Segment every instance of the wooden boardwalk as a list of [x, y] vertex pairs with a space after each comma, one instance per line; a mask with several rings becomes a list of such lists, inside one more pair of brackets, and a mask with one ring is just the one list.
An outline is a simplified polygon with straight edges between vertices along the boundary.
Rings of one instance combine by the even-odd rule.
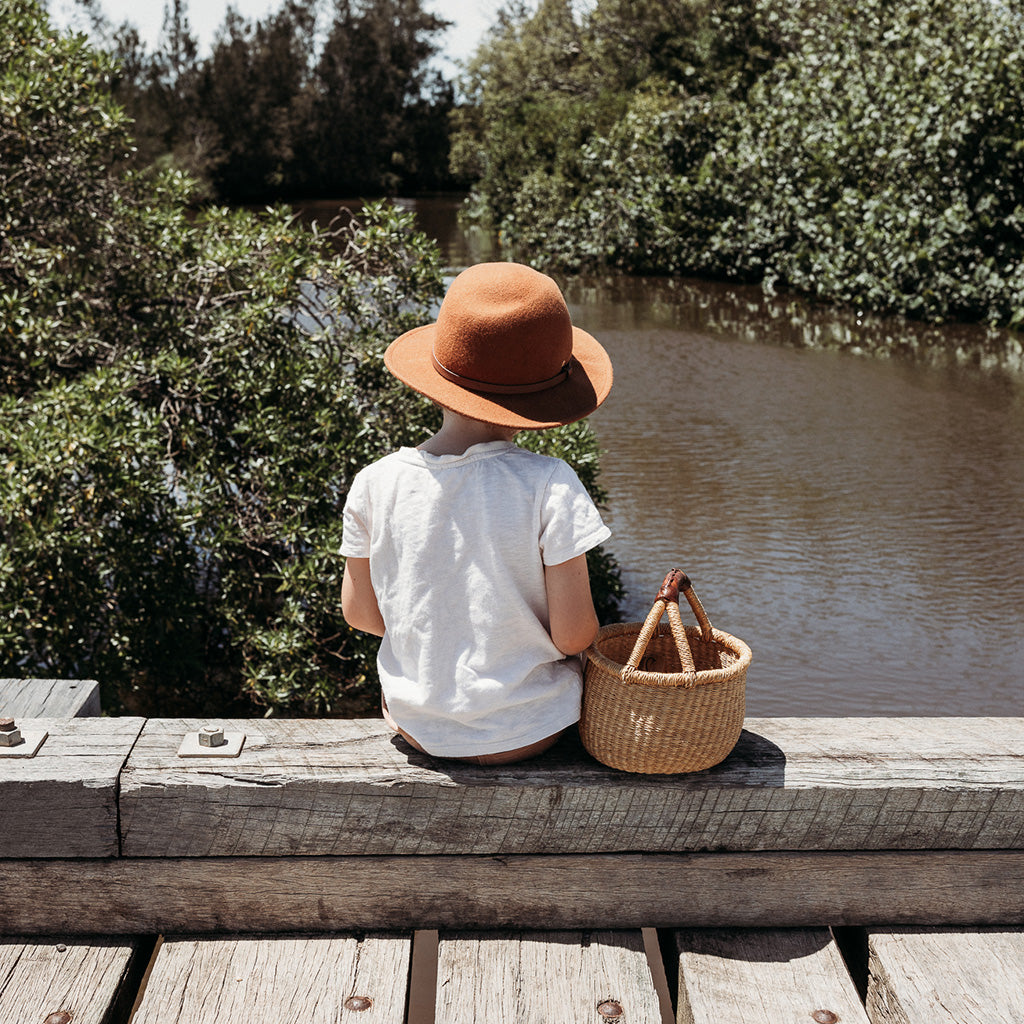
[[238, 757], [179, 757], [183, 739], [203, 722], [54, 717], [24, 720], [48, 735], [34, 758], [0, 759], [0, 1024], [141, 1024], [403, 1022], [410, 1024], [560, 1024], [665, 1022], [1018, 1024], [1024, 1012], [1024, 719], [751, 719], [733, 756], [707, 773], [659, 777], [627, 775], [596, 765], [570, 740], [529, 764], [490, 768], [444, 763], [413, 752], [378, 722], [260, 720], [222, 723], [246, 736]]
[[[845, 959], [830, 929], [693, 929], [662, 934], [676, 955], [651, 963], [640, 931], [373, 933], [356, 934], [172, 936], [168, 937], [0, 939], [0, 1020], [14, 1024], [223, 1024], [226, 1020], [260, 1024], [324, 1024], [378, 1022], [402, 1024], [580, 1024], [622, 1021], [639, 1024], [743, 1022], [747, 1024], [897, 1024], [1017, 1024], [1024, 1016], [1024, 935], [1020, 930], [858, 929], [855, 944], [866, 941], [867, 960]], [[426, 959], [431, 977], [411, 979], [414, 955]], [[865, 971], [867, 991], [859, 991], [852, 977]], [[672, 986], [658, 986], [663, 964]]]

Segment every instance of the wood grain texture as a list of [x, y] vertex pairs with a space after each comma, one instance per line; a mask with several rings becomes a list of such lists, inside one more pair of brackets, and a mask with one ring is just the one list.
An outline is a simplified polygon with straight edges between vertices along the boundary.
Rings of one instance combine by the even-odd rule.
[[676, 932], [674, 937], [678, 958], [678, 1024], [720, 1024], [725, 1021], [741, 1021], [745, 1024], [809, 1024], [818, 1013], [820, 1019], [841, 1021], [845, 1024], [867, 1024], [867, 1017], [840, 953], [828, 929], [699, 929]]
[[712, 926], [916, 924], [1016, 924], [1024, 919], [1024, 852], [800, 853], [482, 857], [227, 858], [127, 859], [104, 861], [0, 861], [0, 892], [19, 894], [4, 905], [7, 932], [45, 935], [58, 928], [101, 933], [214, 932], [233, 931], [316, 932], [419, 928], [499, 928], [556, 929]]
[[691, 775], [643, 776], [617, 772], [589, 759], [575, 739], [566, 739], [539, 759], [519, 765], [485, 768], [438, 760], [414, 752], [378, 721], [227, 721], [225, 727], [249, 734], [241, 757], [225, 761], [176, 757], [182, 736], [202, 723], [182, 720], [149, 720], [122, 776], [123, 849], [127, 856], [232, 856], [390, 854], [481, 854], [876, 849], [1024, 849], [1024, 719], [750, 719], [735, 751], [720, 766]]
[[0, 717], [28, 718], [47, 717], [92, 717], [101, 715], [99, 682], [92, 680], [40, 679], [0, 679]]
[[62, 937], [43, 942], [17, 938], [0, 939], [0, 1022], [43, 1022], [49, 1014], [65, 1009], [75, 1024], [106, 1024], [109, 1011], [120, 995], [137, 944], [132, 940], [89, 939]]
[[601, 1004], [614, 1003], [622, 1008], [621, 1017], [633, 1024], [662, 1024], [660, 1008], [640, 931], [546, 932], [443, 933], [439, 935], [436, 1020], [445, 1024], [597, 1024], [604, 1019], [597, 1009]]
[[[167, 938], [160, 946], [132, 1024], [221, 1024], [233, 1021], [261, 1024], [403, 1024], [408, 985], [411, 936], [333, 935], [329, 936], [224, 936], [213, 938]], [[367, 1009], [354, 1009], [353, 996], [371, 1001]]]
[[142, 718], [36, 718], [21, 722], [47, 731], [49, 735], [34, 758], [0, 760], [0, 858], [22, 858], [113, 857], [119, 854], [117, 797], [120, 771], [143, 725]]
[[1024, 1019], [1024, 931], [985, 929], [967, 931], [933, 928], [929, 929], [870, 930], [868, 935], [869, 975], [867, 1006], [872, 1024], [1017, 1024]]

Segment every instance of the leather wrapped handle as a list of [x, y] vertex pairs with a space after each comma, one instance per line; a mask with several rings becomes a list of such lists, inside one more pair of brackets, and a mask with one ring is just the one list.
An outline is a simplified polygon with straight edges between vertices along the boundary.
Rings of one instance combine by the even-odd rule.
[[692, 586], [690, 579], [684, 571], [674, 567], [668, 572], [656, 597], [656, 601], [664, 600], [678, 604], [680, 592], [686, 593]]
[[697, 671], [678, 607], [680, 591], [685, 596], [698, 622], [704, 641], [712, 640], [713, 634], [712, 626], [697, 596], [694, 592], [688, 575], [681, 569], [675, 568], [669, 571], [664, 580], [651, 610], [642, 626], [630, 656], [623, 668], [621, 678], [628, 683], [638, 672], [640, 663], [663, 615], [667, 611], [671, 633], [680, 657], [681, 671], [695, 675]]

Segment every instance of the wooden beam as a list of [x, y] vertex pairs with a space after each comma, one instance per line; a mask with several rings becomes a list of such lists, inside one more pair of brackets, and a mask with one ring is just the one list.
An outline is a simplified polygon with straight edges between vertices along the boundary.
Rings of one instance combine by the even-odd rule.
[[322, 936], [221, 936], [214, 938], [170, 937], [160, 944], [142, 997], [132, 1019], [133, 1024], [220, 1024], [227, 1021], [244, 1021], [248, 1024], [277, 1024], [300, 1021], [304, 1024], [336, 1024], [343, 1021], [364, 1024], [403, 1024], [408, 991], [411, 936], [353, 935]]
[[869, 979], [867, 1006], [872, 1024], [966, 1024], [973, 1021], [988, 1024], [1018, 1024], [1024, 1017], [1024, 931], [988, 929], [961, 931], [944, 928], [871, 930], [868, 935]]
[[0, 679], [0, 717], [28, 718], [45, 717], [92, 717], [101, 715], [99, 683], [95, 680], [31, 679]]
[[780, 1021], [816, 1021], [867, 1024], [868, 1018], [836, 944], [828, 928], [804, 929], [695, 929], [674, 933], [678, 965], [678, 1024], [719, 1024], [724, 1021], [742, 1021], [746, 1024], [776, 1024]]
[[[41, 1022], [51, 1020], [73, 1021], [79, 1024], [95, 1024], [112, 1019], [112, 1007], [131, 1006], [134, 979], [129, 978], [139, 942], [131, 939], [82, 938], [66, 935], [43, 942], [20, 938], [0, 939], [0, 1022]], [[4, 891], [5, 904], [12, 894]]]
[[144, 723], [142, 718], [43, 718], [20, 720], [21, 726], [49, 734], [36, 755], [30, 758], [0, 758], [0, 858], [22, 858], [115, 857], [119, 852], [117, 797], [120, 771]]
[[2, 930], [13, 934], [51, 934], [55, 929], [83, 933], [207, 933], [229, 931], [311, 932], [422, 928], [489, 928], [550, 929], [735, 926], [756, 927], [771, 921], [776, 926], [923, 924], [977, 925], [1024, 921], [1024, 851], [946, 852], [808, 853], [751, 853], [474, 857], [214, 858], [0, 861], [0, 889], [5, 895]]
[[228, 721], [225, 728], [248, 734], [239, 758], [178, 758], [181, 738], [201, 723], [185, 720], [149, 720], [122, 774], [121, 803], [124, 854], [131, 857], [425, 854], [481, 854], [813, 850], [1024, 849], [1024, 719], [750, 719], [736, 749], [720, 766], [691, 775], [643, 776], [613, 771], [592, 760], [569, 738], [535, 761], [495, 769], [438, 760], [412, 751], [379, 721]]
[[622, 1018], [634, 1024], [661, 1024], [661, 1011], [640, 930], [623, 931], [563, 932], [443, 932], [439, 937], [436, 1014], [435, 1019], [446, 1024], [522, 1024], [528, 1020], [548, 1024], [566, 1024]]

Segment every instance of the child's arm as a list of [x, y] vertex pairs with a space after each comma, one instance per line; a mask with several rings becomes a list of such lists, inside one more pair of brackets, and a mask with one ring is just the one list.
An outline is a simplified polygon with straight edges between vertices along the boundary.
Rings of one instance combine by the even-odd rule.
[[345, 620], [353, 628], [379, 636], [384, 636], [385, 626], [371, 582], [369, 563], [369, 558], [347, 557], [342, 584], [342, 609]]
[[550, 632], [553, 643], [563, 654], [572, 655], [582, 652], [593, 642], [598, 630], [598, 620], [594, 609], [585, 553], [560, 564], [545, 567], [545, 579], [549, 610]]

